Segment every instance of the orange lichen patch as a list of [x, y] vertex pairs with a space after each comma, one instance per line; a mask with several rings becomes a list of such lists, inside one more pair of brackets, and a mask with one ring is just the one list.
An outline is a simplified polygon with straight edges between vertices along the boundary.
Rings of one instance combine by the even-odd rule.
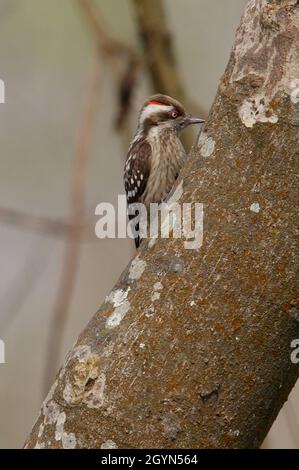
[[241, 318], [236, 317], [232, 320], [231, 324], [235, 332], [239, 330], [244, 324], [244, 320], [241, 320]]

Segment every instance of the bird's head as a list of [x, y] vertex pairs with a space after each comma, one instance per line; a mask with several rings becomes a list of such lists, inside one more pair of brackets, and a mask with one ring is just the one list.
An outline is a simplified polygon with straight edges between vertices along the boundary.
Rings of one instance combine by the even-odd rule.
[[204, 120], [193, 116], [191, 114], [187, 114], [184, 108], [180, 102], [166, 95], [160, 94], [155, 94], [146, 100], [139, 114], [138, 129], [147, 132], [154, 127], [166, 128], [171, 129], [178, 133], [185, 128], [192, 124], [204, 123]]

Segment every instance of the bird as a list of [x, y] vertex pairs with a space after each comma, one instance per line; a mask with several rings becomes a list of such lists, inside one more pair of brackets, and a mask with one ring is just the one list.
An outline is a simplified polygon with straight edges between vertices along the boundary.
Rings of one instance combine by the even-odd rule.
[[[150, 203], [161, 203], [166, 199], [172, 188], [187, 157], [186, 152], [179, 137], [181, 131], [190, 125], [203, 123], [205, 120], [187, 114], [183, 106], [178, 100], [163, 94], [156, 94], [149, 97], [144, 103], [139, 113], [137, 128], [129, 147], [124, 169], [124, 184], [128, 208], [135, 203], [143, 203], [149, 213]], [[140, 246], [139, 224], [136, 224], [135, 248]], [[135, 218], [134, 214], [129, 214], [130, 219]]]

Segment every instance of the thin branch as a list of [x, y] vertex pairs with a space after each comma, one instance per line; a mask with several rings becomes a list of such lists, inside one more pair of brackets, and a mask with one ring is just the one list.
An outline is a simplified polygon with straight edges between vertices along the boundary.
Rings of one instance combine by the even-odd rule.
[[129, 56], [138, 58], [137, 54], [132, 47], [114, 38], [107, 33], [107, 28], [104, 21], [99, 9], [95, 5], [91, 0], [77, 0], [80, 7], [85, 15], [87, 20], [99, 46], [100, 50], [106, 57], [109, 60], [113, 58], [120, 57]]
[[[196, 113], [201, 117], [205, 117], [205, 112], [189, 98], [184, 89], [184, 86], [180, 76], [171, 34], [167, 22], [164, 6], [162, 0], [133, 0], [140, 37], [144, 50], [144, 55], [149, 73], [154, 92], [157, 92], [173, 96], [186, 105], [192, 112]], [[187, 149], [193, 142], [192, 133], [187, 133], [182, 136]]]
[[38, 232], [43, 234], [57, 236], [65, 236], [67, 232], [69, 232], [71, 228], [71, 224], [65, 221], [57, 219], [52, 219], [47, 217], [41, 216], [37, 216], [20, 211], [8, 208], [0, 207], [0, 222], [20, 228], [34, 232]]
[[[0, 207], [0, 223], [2, 223], [13, 226], [19, 229], [28, 231], [42, 235], [58, 237], [65, 237], [72, 229], [72, 223], [61, 219], [53, 219], [43, 216], [37, 216], [17, 210], [3, 207]], [[82, 238], [87, 241], [94, 240], [94, 237], [90, 236], [90, 231], [92, 223], [88, 219], [88, 221], [81, 223], [81, 228]]]
[[88, 23], [90, 29], [98, 46], [98, 49], [102, 57], [108, 64], [112, 71], [112, 77], [116, 82], [118, 102], [119, 107], [115, 121], [115, 126], [117, 130], [122, 130], [131, 107], [133, 94], [139, 75], [142, 61], [141, 58], [134, 49], [134, 48], [112, 37], [107, 31], [104, 20], [98, 7], [90, 0], [77, 0], [80, 7]]
[[62, 347], [63, 336], [68, 317], [68, 312], [76, 277], [79, 261], [80, 243], [82, 232], [82, 219], [84, 215], [86, 173], [87, 171], [87, 163], [90, 152], [90, 147], [92, 139], [92, 133], [95, 122], [96, 113], [100, 80], [101, 77], [98, 57], [92, 67], [83, 117], [82, 126], [79, 131], [76, 155], [74, 161], [72, 186], [71, 195], [71, 225], [66, 242], [65, 251], [60, 283], [49, 333], [49, 338], [47, 350], [47, 356], [45, 369], [44, 388], [46, 390], [56, 371]]

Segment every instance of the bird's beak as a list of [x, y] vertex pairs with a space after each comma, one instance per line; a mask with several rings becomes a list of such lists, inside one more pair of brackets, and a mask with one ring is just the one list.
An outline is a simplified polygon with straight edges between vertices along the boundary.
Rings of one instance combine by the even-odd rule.
[[184, 119], [182, 123], [182, 127], [185, 128], [189, 126], [190, 125], [204, 123], [205, 121], [203, 119], [195, 117], [190, 114], [188, 114]]

